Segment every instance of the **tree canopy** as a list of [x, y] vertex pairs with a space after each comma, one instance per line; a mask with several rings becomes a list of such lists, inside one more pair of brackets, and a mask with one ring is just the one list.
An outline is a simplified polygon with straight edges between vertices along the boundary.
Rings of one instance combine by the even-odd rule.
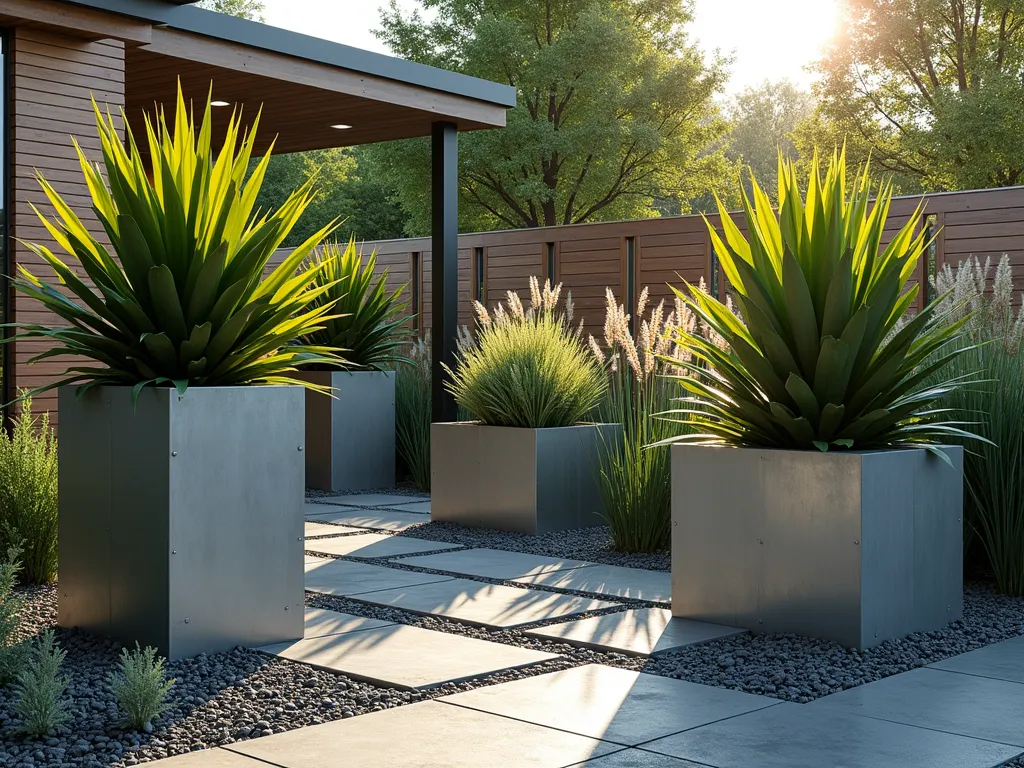
[[846, 139], [852, 156], [871, 154], [874, 161], [924, 190], [958, 189], [1009, 186], [1024, 182], [1024, 0], [845, 0], [843, 32], [818, 65], [822, 77], [818, 88], [819, 114], [800, 130], [800, 151]]
[[[722, 182], [729, 164], [720, 149], [711, 149], [728, 129], [713, 99], [727, 78], [723, 59], [707, 59], [686, 37], [685, 26], [691, 19], [691, 4], [682, 0], [542, 0], [525, 4], [519, 0], [418, 0], [431, 19], [416, 11], [404, 14], [394, 2], [383, 13], [379, 37], [400, 57], [510, 84], [518, 90], [518, 106], [509, 112], [507, 128], [460, 135], [461, 228], [531, 227], [655, 215], [655, 198], [691, 199]], [[374, 170], [394, 192], [409, 216], [411, 232], [424, 232], [429, 226], [429, 142], [420, 140], [367, 148]]]
[[258, 21], [264, 21], [265, 5], [262, 0], [200, 0], [198, 7], [248, 19]]

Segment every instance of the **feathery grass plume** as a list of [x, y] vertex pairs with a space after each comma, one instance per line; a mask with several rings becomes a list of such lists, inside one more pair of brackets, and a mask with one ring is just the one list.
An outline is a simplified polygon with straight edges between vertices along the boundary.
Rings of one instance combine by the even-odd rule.
[[396, 366], [396, 446], [400, 458], [412, 476], [418, 488], [424, 491], [430, 491], [430, 431], [432, 403], [431, 360], [430, 340], [429, 334], [424, 338], [412, 341], [400, 362]]
[[125, 715], [125, 722], [131, 729], [152, 732], [152, 721], [167, 710], [166, 698], [175, 681], [167, 679], [164, 672], [165, 659], [156, 656], [156, 649], [149, 646], [142, 650], [137, 642], [134, 651], [122, 647], [118, 668], [110, 674], [108, 680], [119, 707]]
[[42, 584], [54, 581], [57, 571], [57, 443], [46, 412], [38, 419], [33, 416], [31, 398], [26, 396], [21, 400], [21, 410], [14, 420], [10, 432], [0, 429], [0, 552], [16, 546], [21, 550], [21, 580], [31, 584]]
[[[589, 344], [596, 361], [608, 370], [609, 388], [600, 410], [601, 421], [623, 425], [620, 433], [603, 435], [600, 456], [600, 485], [607, 519], [616, 550], [631, 552], [655, 552], [667, 549], [670, 541], [670, 456], [666, 441], [689, 430], [685, 420], [667, 420], [661, 415], [670, 409], [677, 385], [664, 374], [678, 370], [674, 362], [681, 353], [671, 337], [682, 328], [695, 329], [695, 316], [682, 304], [675, 305], [666, 313], [665, 301], [660, 301], [641, 322], [635, 335], [630, 333], [630, 317], [624, 306], [618, 303], [611, 289], [606, 289], [604, 349], [595, 337], [589, 336]], [[648, 308], [649, 294], [645, 286], [637, 302], [638, 315]]]
[[927, 447], [949, 461], [934, 445], [957, 437], [970, 437], [964, 423], [935, 406], [943, 397], [972, 379], [951, 374], [948, 365], [963, 353], [964, 319], [951, 322], [940, 301], [929, 304], [892, 336], [892, 329], [917, 298], [919, 286], [908, 281], [928, 245], [919, 207], [883, 249], [881, 242], [893, 191], [891, 180], [875, 185], [866, 166], [856, 178], [847, 180], [845, 153], [836, 153], [824, 174], [815, 155], [804, 200], [794, 164], [780, 157], [778, 212], [754, 179], [751, 196], [740, 185], [748, 234], [744, 235], [719, 200], [722, 232], [708, 221], [711, 241], [745, 322], [740, 322], [721, 301], [694, 287], [676, 294], [725, 345], [691, 333], [678, 333], [677, 342], [688, 349], [694, 360], [681, 366], [693, 374], [678, 379], [687, 395], [680, 410], [697, 426], [697, 432], [678, 439], [707, 444], [819, 450]]
[[1004, 256], [998, 265], [993, 283], [988, 283], [992, 263], [969, 259], [954, 270], [947, 264], [934, 281], [944, 309], [954, 318], [966, 319], [967, 338], [960, 340], [966, 351], [954, 360], [945, 376], [979, 378], [981, 382], [949, 391], [939, 405], [952, 410], [953, 419], [973, 423], [972, 431], [992, 442], [951, 438], [969, 449], [964, 456], [965, 490], [965, 553], [967, 561], [991, 570], [1002, 592], [1019, 596], [1024, 595], [1024, 332], [1024, 310], [1013, 310], [1013, 280], [1008, 258]]
[[31, 647], [19, 637], [20, 615], [24, 602], [14, 591], [21, 566], [20, 559], [20, 548], [11, 546], [7, 551], [5, 559], [0, 562], [0, 686], [4, 686], [16, 681], [30, 658]]
[[60, 668], [67, 654], [56, 644], [54, 630], [45, 631], [33, 644], [31, 662], [19, 675], [17, 685], [17, 698], [14, 709], [22, 722], [20, 730], [35, 739], [53, 734], [58, 727], [71, 721], [70, 704], [65, 694], [70, 681], [70, 677], [60, 674]]
[[[255, 384], [295, 384], [323, 389], [293, 377], [298, 366], [340, 363], [334, 349], [297, 342], [330, 319], [331, 304], [312, 304], [328, 288], [311, 286], [323, 266], [299, 269], [307, 255], [334, 227], [333, 223], [314, 234], [266, 274], [268, 264], [315, 196], [315, 179], [308, 180], [273, 212], [261, 212], [254, 206], [272, 154], [268, 150], [250, 171], [259, 119], [247, 130], [238, 112], [232, 113], [215, 143], [212, 108], [208, 97], [201, 121], [196, 121], [179, 85], [174, 115], [145, 116], [145, 150], [140, 150], [127, 119], [102, 114], [94, 103], [103, 167], [92, 163], [76, 142], [76, 150], [95, 213], [113, 249], [108, 251], [42, 174], [37, 178], [54, 213], [52, 218], [35, 211], [50, 236], [70, 259], [67, 263], [44, 244], [26, 244], [53, 272], [44, 280], [21, 265], [14, 286], [55, 314], [65, 326], [15, 322], [19, 332], [6, 340], [45, 339], [49, 344], [29, 362], [71, 354], [88, 361], [71, 365], [65, 373], [31, 394], [75, 383], [79, 394], [101, 384], [131, 386], [135, 397], [146, 385], [173, 386], [182, 394], [190, 386], [221, 386]], [[89, 279], [83, 281], [74, 266], [77, 261]]]
[[509, 291], [505, 309], [500, 303], [492, 314], [478, 303], [476, 309], [478, 323], [473, 345], [461, 349], [455, 371], [445, 368], [450, 378], [446, 385], [460, 407], [484, 424], [536, 428], [569, 426], [591, 416], [608, 384], [582, 338], [582, 325], [573, 330], [569, 297], [564, 308], [559, 308], [561, 285], [541, 287], [535, 276], [530, 281], [530, 304], [525, 308], [517, 292]]
[[328, 242], [317, 248], [307, 259], [304, 265], [313, 275], [312, 287], [325, 289], [312, 300], [310, 307], [324, 307], [334, 315], [322, 323], [322, 328], [309, 331], [300, 340], [310, 346], [336, 349], [344, 358], [344, 363], [333, 364], [331, 368], [382, 370], [393, 366], [400, 358], [400, 350], [408, 339], [406, 310], [409, 304], [400, 300], [407, 283], [389, 291], [387, 287], [388, 269], [376, 274], [376, 251], [372, 252], [365, 262], [352, 237], [345, 248], [334, 242]]

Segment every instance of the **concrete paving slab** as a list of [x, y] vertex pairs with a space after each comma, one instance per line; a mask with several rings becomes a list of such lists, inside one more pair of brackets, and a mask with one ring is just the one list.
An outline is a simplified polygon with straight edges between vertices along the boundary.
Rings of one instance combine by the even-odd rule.
[[645, 751], [638, 749], [627, 748], [606, 756], [602, 756], [568, 767], [573, 768], [585, 766], [596, 768], [708, 768], [707, 766], [681, 759]]
[[430, 500], [426, 500], [424, 501], [420, 501], [409, 504], [395, 504], [393, 507], [404, 512], [413, 512], [415, 513], [429, 515], [431, 510]]
[[637, 599], [646, 601], [666, 603], [671, 603], [671, 574], [667, 572], [606, 565], [596, 565], [583, 569], [535, 574], [512, 579], [518, 583], [541, 585], [552, 588], [585, 592], [605, 596]]
[[388, 626], [393, 626], [395, 622], [390, 622], [328, 610], [306, 607], [304, 615], [304, 638], [307, 639], [335, 635]]
[[162, 768], [269, 768], [265, 762], [219, 748], [214, 748], [189, 753], [151, 762], [149, 765], [158, 766]]
[[434, 701], [427, 701], [230, 745], [230, 750], [262, 759], [284, 768], [324, 768], [333, 759], [344, 765], [365, 768], [507, 768], [512, 765], [553, 768], [570, 765], [615, 750], [613, 745], [579, 736]]
[[443, 701], [627, 746], [632, 746], [720, 720], [778, 704], [775, 699], [597, 664], [592, 664], [481, 688], [445, 697]]
[[847, 768], [993, 768], [1018, 754], [1019, 748], [806, 705], [784, 702], [777, 705], [694, 729], [644, 744], [643, 749], [721, 768], [820, 768], [828, 766]]
[[369, 509], [332, 507], [328, 505], [318, 505], [326, 511], [314, 513], [307, 510], [306, 515], [309, 520], [338, 523], [363, 529], [374, 529], [401, 532], [420, 525], [424, 525], [430, 522], [429, 517], [412, 512], [406, 512], [391, 510], [375, 510]]
[[914, 670], [843, 691], [814, 701], [808, 707], [838, 711], [931, 729], [938, 731], [1024, 747], [1024, 684], [926, 668]]
[[[422, 614], [448, 617], [479, 625], [499, 627], [515, 627], [543, 620], [565, 617], [578, 613], [616, 607], [615, 603], [582, 597], [530, 590], [469, 580], [447, 578], [447, 580], [401, 588], [351, 593], [358, 600], [374, 604], [391, 606]], [[425, 574], [414, 574], [424, 578], [444, 579], [447, 577]]]
[[427, 501], [428, 499], [421, 497], [396, 494], [380, 493], [366, 493], [362, 494], [351, 494], [319, 497], [318, 502], [327, 504], [354, 507], [383, 507]]
[[344, 507], [337, 505], [314, 502], [306, 500], [304, 504], [304, 513], [306, 517], [314, 517], [340, 511], [341, 509], [356, 510], [360, 507]]
[[258, 650], [298, 662], [338, 672], [377, 684], [415, 689], [432, 688], [447, 682], [457, 682], [511, 669], [528, 666], [558, 657], [553, 654], [401, 624], [395, 624], [374, 629], [313, 638], [263, 647]]
[[367, 532], [363, 531], [356, 535], [331, 538], [310, 539], [305, 542], [306, 550], [341, 556], [364, 558], [379, 558], [449, 549], [458, 549], [461, 545], [430, 541], [408, 537]]
[[742, 629], [681, 618], [674, 618], [668, 609], [644, 608], [580, 619], [563, 623], [550, 625], [527, 631], [528, 635], [548, 639], [559, 640], [570, 644], [607, 651], [647, 656], [746, 632]]
[[583, 561], [534, 555], [525, 553], [483, 548], [472, 548], [457, 552], [402, 559], [403, 564], [416, 566], [465, 575], [508, 581], [536, 574], [593, 566], [593, 564]]
[[992, 644], [979, 649], [952, 657], [930, 665], [929, 668], [963, 673], [1020, 683], [1024, 683], [1024, 637], [1019, 637]]
[[307, 557], [305, 568], [305, 589], [309, 591], [340, 596], [351, 596], [381, 590], [398, 589], [441, 581], [451, 580], [450, 577], [433, 574], [427, 574], [344, 560], [313, 558]]
[[307, 539], [311, 537], [326, 536], [337, 536], [339, 535], [365, 533], [363, 529], [341, 525], [330, 525], [307, 520], [304, 524], [304, 535]]

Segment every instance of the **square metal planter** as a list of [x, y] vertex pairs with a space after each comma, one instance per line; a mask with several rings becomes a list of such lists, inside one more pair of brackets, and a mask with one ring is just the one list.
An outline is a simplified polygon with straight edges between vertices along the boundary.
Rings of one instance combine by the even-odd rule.
[[130, 387], [99, 387], [76, 399], [73, 387], [59, 391], [59, 624], [114, 638], [126, 644], [152, 645], [170, 659], [296, 639], [303, 637], [304, 390], [296, 386], [190, 388], [181, 398], [173, 388], [145, 388], [133, 408]]
[[396, 449], [395, 444], [395, 373], [391, 371], [306, 371], [299, 374], [298, 378], [335, 389], [333, 397], [306, 390], [306, 486], [327, 491], [393, 488], [395, 484]]
[[599, 485], [599, 457], [603, 439], [611, 439], [621, 425], [606, 424], [537, 429], [486, 426], [470, 422], [431, 424], [431, 520], [530, 534], [604, 525], [602, 498]]
[[915, 632], [937, 630], [962, 617], [963, 448], [943, 447], [954, 467], [923, 449], [856, 452], [822, 452], [676, 445], [672, 447], [672, 605], [673, 615], [766, 632], [788, 633], [833, 640], [847, 647], [862, 649]]

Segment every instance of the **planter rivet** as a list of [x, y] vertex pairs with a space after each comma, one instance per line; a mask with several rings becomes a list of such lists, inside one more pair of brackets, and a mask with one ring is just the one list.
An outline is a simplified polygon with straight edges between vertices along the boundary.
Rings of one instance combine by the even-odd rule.
[[759, 539], [759, 544], [763, 545], [763, 540]]
[[189, 624], [190, 623], [190, 619], [189, 618], [185, 618], [184, 621], [185, 624]]
[[172, 457], [176, 457], [178, 455], [177, 451], [172, 451]]
[[303, 446], [298, 446], [298, 448], [297, 450], [301, 452], [302, 450], [303, 452]]
[[875, 639], [876, 638], [878, 637], [878, 633], [876, 631], [874, 634]]
[[759, 624], [763, 624], [763, 620], [762, 619], [758, 619], [758, 622]]
[[176, 550], [172, 550], [172, 554], [176, 554], [177, 552]]
[[854, 543], [855, 545], [859, 545], [859, 540], [855, 540]]

